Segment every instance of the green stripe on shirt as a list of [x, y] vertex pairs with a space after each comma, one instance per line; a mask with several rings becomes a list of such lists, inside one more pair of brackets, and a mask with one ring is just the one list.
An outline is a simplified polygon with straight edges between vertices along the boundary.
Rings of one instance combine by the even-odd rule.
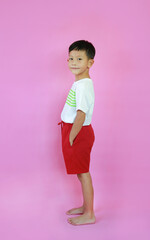
[[75, 91], [74, 91], [71, 89], [68, 95], [66, 102], [69, 106], [74, 107], [76, 107], [76, 96]]

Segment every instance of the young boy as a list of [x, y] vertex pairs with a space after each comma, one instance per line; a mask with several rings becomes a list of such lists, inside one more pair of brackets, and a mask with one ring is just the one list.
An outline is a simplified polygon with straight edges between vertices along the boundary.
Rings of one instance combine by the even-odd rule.
[[91, 42], [83, 40], [74, 42], [70, 45], [69, 50], [68, 66], [71, 71], [75, 76], [75, 81], [72, 86], [61, 114], [61, 118], [62, 148], [67, 174], [77, 174], [78, 179], [81, 183], [83, 195], [83, 205], [78, 208], [74, 208], [66, 212], [67, 215], [74, 215], [79, 214], [80, 216], [72, 218], [68, 218], [68, 222], [71, 224], [76, 225], [90, 224], [95, 223], [96, 219], [94, 214], [93, 205], [94, 193], [91, 176], [89, 171], [90, 161], [90, 154], [95, 138], [93, 129], [91, 125], [91, 122], [94, 104], [94, 92], [93, 83], [90, 77], [89, 72], [90, 67], [94, 64], [95, 49]]

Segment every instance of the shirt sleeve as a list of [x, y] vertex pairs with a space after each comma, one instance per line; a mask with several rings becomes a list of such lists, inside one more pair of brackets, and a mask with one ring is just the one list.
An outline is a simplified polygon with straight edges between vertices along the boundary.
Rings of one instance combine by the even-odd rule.
[[76, 89], [76, 112], [77, 110], [81, 110], [85, 113], [87, 113], [89, 111], [90, 107], [94, 100], [93, 91], [93, 86], [90, 84], [85, 82], [83, 83], [78, 84], [77, 88]]

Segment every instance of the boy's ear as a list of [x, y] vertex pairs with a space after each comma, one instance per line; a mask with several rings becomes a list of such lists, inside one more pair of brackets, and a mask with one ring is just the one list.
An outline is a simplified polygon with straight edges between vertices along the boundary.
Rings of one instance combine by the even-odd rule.
[[89, 59], [89, 63], [88, 64], [90, 68], [94, 63], [94, 59]]
[[69, 62], [69, 59], [66, 60]]

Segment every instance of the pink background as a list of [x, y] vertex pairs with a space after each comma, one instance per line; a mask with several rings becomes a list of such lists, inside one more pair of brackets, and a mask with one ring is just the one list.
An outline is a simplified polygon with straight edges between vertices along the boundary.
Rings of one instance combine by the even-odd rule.
[[[148, 0], [113, 0], [74, 1], [68, 0], [61, 1], [31, 0], [22, 1], [0, 0], [0, 105], [1, 109], [0, 126], [0, 226], [0, 238], [4, 240], [10, 239], [15, 240], [84, 239], [119, 240], [134, 239], [150, 239], [150, 190], [149, 186], [150, 176], [150, 81], [149, 65], [150, 59], [150, 32], [149, 28], [150, 16], [150, 4]], [[57, 124], [60, 120], [60, 114], [68, 92], [74, 80], [74, 76], [69, 72], [67, 64], [67, 52], [69, 46], [73, 41], [85, 39], [93, 43], [96, 49], [95, 63], [92, 68], [90, 75], [94, 82], [96, 98], [92, 123], [95, 131], [96, 139], [93, 149], [90, 169], [93, 180], [95, 199], [94, 198], [95, 213], [97, 220], [96, 224], [75, 227], [67, 223], [66, 210], [79, 206], [82, 202], [81, 187], [76, 175], [67, 175], [61, 151], [61, 141], [60, 128]]]

